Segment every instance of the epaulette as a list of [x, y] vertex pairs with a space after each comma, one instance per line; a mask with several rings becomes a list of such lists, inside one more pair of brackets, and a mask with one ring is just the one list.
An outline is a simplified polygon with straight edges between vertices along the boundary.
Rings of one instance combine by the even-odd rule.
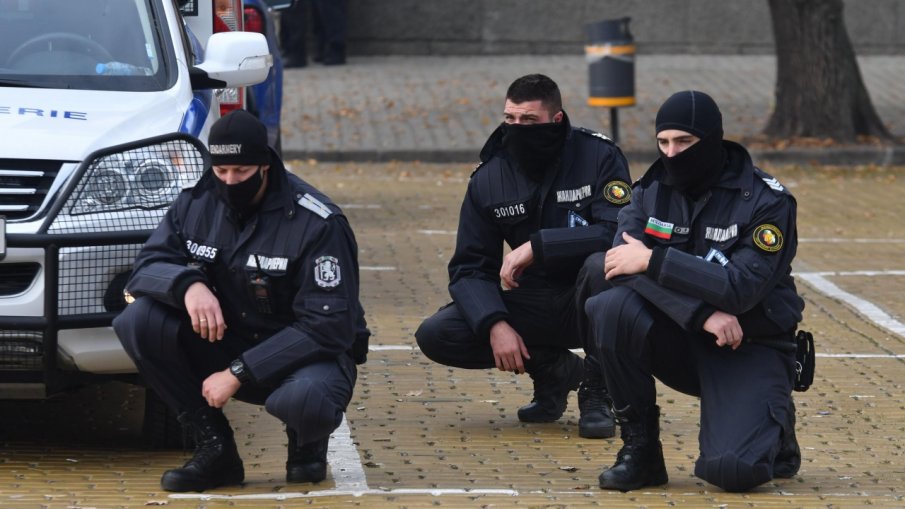
[[474, 175], [487, 161], [479, 161], [475, 166], [469, 177], [471, 179]]
[[310, 194], [306, 193], [298, 199], [297, 203], [304, 208], [325, 219], [334, 213], [325, 204]]
[[611, 144], [614, 144], [614, 141], [610, 138], [603, 134], [583, 127], [576, 127], [575, 130], [584, 134], [601, 139]]
[[768, 174], [759, 168], [755, 166], [754, 171], [756, 178], [762, 181], [765, 185], [778, 194], [789, 194], [789, 190], [774, 177]]

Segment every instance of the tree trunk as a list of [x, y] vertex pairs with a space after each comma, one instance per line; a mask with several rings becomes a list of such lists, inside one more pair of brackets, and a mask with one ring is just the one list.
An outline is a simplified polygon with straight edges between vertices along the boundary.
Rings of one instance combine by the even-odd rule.
[[858, 136], [869, 136], [887, 139], [892, 138], [876, 113], [862, 79], [856, 58], [844, 24], [842, 0], [769, 0], [777, 59], [777, 75], [775, 93], [775, 108], [764, 132], [767, 136], [777, 138], [811, 137], [830, 138], [842, 143], [855, 143]]

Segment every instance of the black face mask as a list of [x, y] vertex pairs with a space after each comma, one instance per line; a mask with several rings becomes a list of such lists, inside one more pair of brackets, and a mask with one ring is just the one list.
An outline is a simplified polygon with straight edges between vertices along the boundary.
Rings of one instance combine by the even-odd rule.
[[554, 164], [561, 154], [567, 134], [565, 122], [526, 125], [514, 124], [502, 124], [502, 145], [523, 173], [530, 178], [537, 181], [543, 180], [543, 176]]
[[215, 182], [217, 194], [227, 205], [242, 217], [246, 217], [252, 213], [256, 206], [251, 203], [255, 196], [261, 188], [263, 181], [263, 171], [260, 166], [253, 176], [239, 183], [228, 185], [219, 178], [215, 178]]
[[696, 199], [702, 195], [720, 180], [727, 155], [722, 143], [722, 133], [719, 128], [712, 132], [684, 151], [672, 157], [668, 157], [658, 149], [666, 173], [665, 182], [686, 195]]

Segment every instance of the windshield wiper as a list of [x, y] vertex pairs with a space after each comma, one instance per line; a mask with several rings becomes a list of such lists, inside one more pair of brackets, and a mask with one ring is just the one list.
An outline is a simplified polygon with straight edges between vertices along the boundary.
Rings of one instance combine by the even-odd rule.
[[38, 82], [31, 80], [8, 78], [0, 78], [0, 86], [10, 87], [33, 88], [44, 88], [67, 89], [71, 88], [71, 86], [63, 82]]

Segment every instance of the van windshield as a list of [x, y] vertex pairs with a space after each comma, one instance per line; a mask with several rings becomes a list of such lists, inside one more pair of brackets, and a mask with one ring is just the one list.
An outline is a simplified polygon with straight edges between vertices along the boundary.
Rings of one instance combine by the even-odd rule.
[[0, 0], [0, 86], [6, 86], [136, 91], [164, 90], [168, 82], [157, 25], [166, 21], [157, 21], [149, 0]]

